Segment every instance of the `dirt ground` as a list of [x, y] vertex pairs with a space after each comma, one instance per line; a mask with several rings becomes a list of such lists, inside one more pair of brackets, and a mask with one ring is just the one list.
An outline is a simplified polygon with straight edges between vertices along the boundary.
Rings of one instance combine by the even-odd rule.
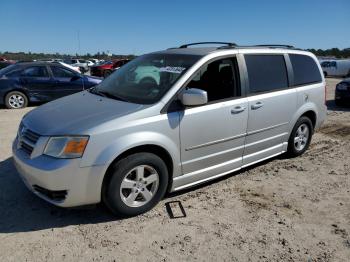
[[[61, 209], [48, 204], [28, 191], [18, 176], [12, 163], [10, 148], [20, 120], [24, 114], [34, 107], [23, 110], [0, 110], [0, 261], [186, 261], [350, 261], [350, 108], [339, 108], [334, 105], [334, 88], [339, 79], [327, 79], [328, 93], [328, 118], [324, 125], [314, 136], [310, 148], [302, 157], [291, 159], [280, 157], [230, 175], [211, 183], [167, 197], [156, 208], [144, 215], [124, 220], [116, 219], [102, 206], [86, 209]], [[187, 215], [186, 217], [171, 219], [166, 209], [166, 203], [180, 200]], [[180, 211], [175, 207], [175, 215]]]

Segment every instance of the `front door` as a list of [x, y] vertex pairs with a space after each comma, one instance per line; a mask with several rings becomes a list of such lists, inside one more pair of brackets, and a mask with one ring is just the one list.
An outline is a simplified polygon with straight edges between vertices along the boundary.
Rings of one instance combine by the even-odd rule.
[[48, 73], [47, 67], [44, 65], [40, 66], [31, 66], [26, 68], [21, 72], [20, 79], [20, 83], [27, 91], [30, 95], [31, 101], [44, 102], [49, 101], [53, 99], [54, 92], [53, 87], [53, 83]]
[[50, 66], [53, 76], [54, 82], [55, 98], [58, 98], [73, 94], [74, 93], [82, 91], [84, 89], [84, 85], [82, 76], [76, 73], [69, 69], [58, 66]]
[[181, 178], [183, 184], [193, 184], [207, 180], [211, 178], [225, 174], [241, 167], [242, 161], [248, 114], [248, 104], [247, 99], [241, 97], [240, 83], [238, 75], [238, 70], [236, 57], [220, 59], [205, 65], [197, 72], [186, 88], [198, 88], [207, 91], [208, 97], [208, 104], [191, 108], [186, 108], [180, 117], [181, 158], [183, 175]]

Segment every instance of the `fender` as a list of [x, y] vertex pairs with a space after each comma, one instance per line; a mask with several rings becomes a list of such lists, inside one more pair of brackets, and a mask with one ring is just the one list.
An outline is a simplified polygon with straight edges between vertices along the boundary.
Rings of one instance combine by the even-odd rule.
[[172, 159], [173, 163], [173, 176], [177, 176], [181, 175], [180, 152], [178, 146], [168, 137], [161, 133], [146, 131], [144, 132], [140, 132], [129, 134], [124, 135], [119, 137], [111, 143], [105, 148], [93, 159], [87, 160], [89, 159], [82, 160], [81, 167], [88, 166], [94, 166], [101, 165], [105, 166], [105, 173], [111, 164], [117, 157], [125, 152], [130, 149], [140, 146], [151, 145], [158, 146], [162, 148], [168, 152]]
[[317, 123], [318, 116], [318, 112], [316, 104], [310, 101], [304, 104], [296, 111], [291, 120], [289, 124], [288, 133], [288, 139], [289, 137], [291, 132], [298, 119], [304, 114], [309, 111], [311, 111], [315, 113], [316, 117], [316, 121]]

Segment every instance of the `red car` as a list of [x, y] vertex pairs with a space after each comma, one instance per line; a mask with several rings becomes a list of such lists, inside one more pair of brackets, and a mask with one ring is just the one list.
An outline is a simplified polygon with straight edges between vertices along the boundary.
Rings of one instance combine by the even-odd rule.
[[92, 76], [105, 77], [106, 77], [112, 73], [114, 71], [118, 69], [123, 65], [129, 62], [131, 60], [125, 59], [119, 59], [121, 60], [109, 61], [105, 62], [101, 64], [94, 66], [91, 67], [90, 70]]

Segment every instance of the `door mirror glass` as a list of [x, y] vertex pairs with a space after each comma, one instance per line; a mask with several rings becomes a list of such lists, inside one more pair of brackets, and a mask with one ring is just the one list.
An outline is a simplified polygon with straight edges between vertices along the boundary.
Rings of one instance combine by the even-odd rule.
[[181, 101], [183, 105], [188, 106], [194, 106], [206, 104], [208, 101], [207, 92], [203, 90], [195, 88], [191, 88], [184, 91], [181, 96]]

